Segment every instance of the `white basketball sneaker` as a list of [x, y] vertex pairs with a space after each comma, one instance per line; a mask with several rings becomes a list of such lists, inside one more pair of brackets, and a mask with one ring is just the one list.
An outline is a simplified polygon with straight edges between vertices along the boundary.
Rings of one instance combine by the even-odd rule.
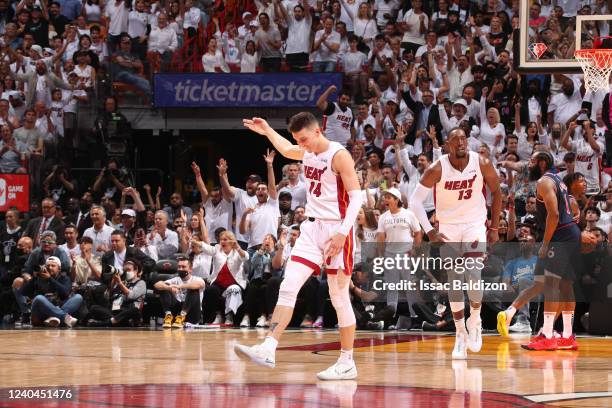
[[456, 339], [453, 351], [452, 352], [452, 359], [467, 359], [467, 348], [468, 336], [463, 332], [456, 332]]
[[321, 380], [354, 380], [357, 376], [357, 370], [355, 364], [353, 360], [349, 360], [348, 362], [344, 362], [338, 361], [333, 365], [327, 369], [318, 373], [317, 378]]
[[259, 365], [265, 366], [271, 368], [275, 368], [275, 353], [265, 348], [260, 345], [255, 345], [250, 347], [239, 344], [234, 345], [234, 350], [239, 357], [244, 357], [249, 359], [253, 362]]
[[471, 316], [467, 321], [466, 327], [468, 331], [468, 347], [470, 351], [475, 352], [480, 352], [482, 345], [482, 321], [479, 317], [474, 319], [473, 320]]

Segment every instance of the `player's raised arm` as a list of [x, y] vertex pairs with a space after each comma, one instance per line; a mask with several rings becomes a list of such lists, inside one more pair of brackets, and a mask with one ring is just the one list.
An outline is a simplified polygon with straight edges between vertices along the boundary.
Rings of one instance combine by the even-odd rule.
[[487, 242], [492, 243], [497, 242], [499, 238], [498, 233], [499, 216], [501, 211], [502, 203], [502, 194], [500, 188], [498, 175], [490, 160], [481, 156], [480, 159], [480, 164], [481, 172], [483, 175], [484, 180], [492, 195], [491, 216], [491, 222], [488, 233]]
[[440, 180], [442, 172], [441, 162], [437, 161], [428, 168], [425, 171], [413, 193], [409, 200], [408, 206], [414, 213], [423, 229], [430, 239], [431, 242], [440, 242], [446, 239], [444, 235], [437, 232], [430, 223], [423, 204], [435, 184]]
[[250, 119], [243, 119], [243, 125], [249, 129], [261, 135], [266, 136], [280, 154], [290, 159], [297, 160], [302, 160], [304, 154], [304, 150], [300, 146], [294, 145], [288, 140], [279, 134], [273, 129], [269, 125], [264, 119], [258, 118], [254, 118]]

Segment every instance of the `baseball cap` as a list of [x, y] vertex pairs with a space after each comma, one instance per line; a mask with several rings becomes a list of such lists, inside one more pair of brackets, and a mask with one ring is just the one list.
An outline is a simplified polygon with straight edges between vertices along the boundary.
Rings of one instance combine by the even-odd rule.
[[132, 217], [136, 217], [136, 214], [134, 210], [132, 209], [124, 209], [121, 214], [122, 216], [125, 215]]
[[387, 194], [387, 193], [392, 195], [398, 199], [401, 200], [401, 193], [397, 188], [393, 187], [388, 189], [383, 193]]
[[455, 105], [461, 105], [465, 107], [467, 109], [468, 106], [467, 105], [466, 101], [462, 98], [458, 99], [452, 104]]
[[249, 25], [252, 27], [259, 27], [260, 25], [258, 21], [256, 20], [252, 20], [254, 21], [251, 21]]
[[51, 263], [55, 263], [56, 264], [61, 268], [61, 261], [58, 257], [54, 256], [52, 256], [46, 259], [45, 265], [47, 265]]
[[42, 49], [40, 45], [35, 44], [31, 46], [30, 49], [34, 51], [40, 56], [42, 57], [43, 56]]
[[286, 197], [288, 197], [290, 199], [292, 198], [292, 194], [290, 192], [286, 191], [282, 191], [281, 193], [280, 191], [278, 198], [280, 199]]
[[247, 181], [257, 182], [261, 182], [262, 180], [261, 176], [260, 176], [256, 174], [252, 174], [247, 177]]
[[245, 11], [242, 15], [242, 19], [246, 18], [248, 16], [252, 16], [252, 13], [248, 11]]

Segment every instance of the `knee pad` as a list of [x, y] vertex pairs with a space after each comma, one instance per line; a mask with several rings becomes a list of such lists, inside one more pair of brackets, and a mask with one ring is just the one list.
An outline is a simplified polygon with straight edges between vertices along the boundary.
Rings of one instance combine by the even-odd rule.
[[335, 308], [338, 320], [338, 325], [340, 328], [352, 326], [356, 324], [356, 320], [350, 299], [350, 296], [348, 288], [348, 284], [342, 287], [339, 286], [337, 276], [328, 276], [329, 293], [332, 304]]
[[305, 281], [309, 278], [313, 271], [312, 268], [298, 262], [290, 260], [287, 265], [285, 271], [285, 276], [280, 285], [277, 305], [281, 306], [294, 307], [299, 292]]

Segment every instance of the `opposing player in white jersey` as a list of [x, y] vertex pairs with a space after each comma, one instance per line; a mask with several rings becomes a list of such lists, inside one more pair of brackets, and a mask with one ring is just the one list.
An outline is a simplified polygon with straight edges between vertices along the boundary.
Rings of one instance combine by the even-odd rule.
[[314, 273], [319, 273], [321, 266], [325, 265], [331, 300], [337, 314], [340, 334], [341, 352], [339, 360], [329, 368], [317, 374], [320, 380], [343, 380], [356, 378], [357, 372], [352, 355], [356, 321], [350, 301], [349, 288], [352, 271], [354, 235], [353, 226], [363, 201], [351, 154], [338, 143], [330, 141], [324, 136], [314, 115], [305, 111], [292, 117], [289, 124], [289, 129], [298, 145], [294, 145], [271, 128], [265, 120], [257, 118], [243, 120], [245, 126], [251, 130], [267, 137], [277, 150], [284, 156], [293, 160], [302, 160], [308, 189], [306, 208], [307, 220], [301, 224], [300, 233], [288, 261], [268, 334], [263, 343], [251, 347], [236, 345], [235, 350], [239, 355], [248, 357], [255, 363], [270, 367], [275, 366], [275, 352], [278, 341], [291, 319], [297, 295], [304, 282]]
[[[465, 272], [449, 271], [449, 281], [474, 282], [480, 280], [481, 264], [476, 259], [468, 266], [465, 258], [471, 257], [483, 259], [487, 241], [492, 244], [498, 240], [498, 225], [502, 202], [498, 176], [491, 162], [477, 153], [468, 151], [467, 137], [462, 129], [456, 128], [449, 132], [446, 145], [448, 153], [444, 155], [426, 170], [412, 196], [409, 203], [431, 242], [449, 242], [440, 249], [440, 254], [443, 259], [449, 256], [464, 258]], [[465, 359], [467, 355], [466, 345], [472, 352], [478, 352], [482, 346], [480, 310], [483, 291], [467, 290], [470, 301], [470, 317], [466, 323], [464, 316], [464, 298], [463, 291], [450, 290], [449, 295], [450, 305], [456, 327], [456, 339], [452, 357], [456, 359]], [[436, 217], [439, 222], [439, 231], [435, 230], [430, 223], [422, 204], [433, 187]], [[484, 187], [485, 183], [492, 195], [491, 222], [487, 232], [487, 211]]]

